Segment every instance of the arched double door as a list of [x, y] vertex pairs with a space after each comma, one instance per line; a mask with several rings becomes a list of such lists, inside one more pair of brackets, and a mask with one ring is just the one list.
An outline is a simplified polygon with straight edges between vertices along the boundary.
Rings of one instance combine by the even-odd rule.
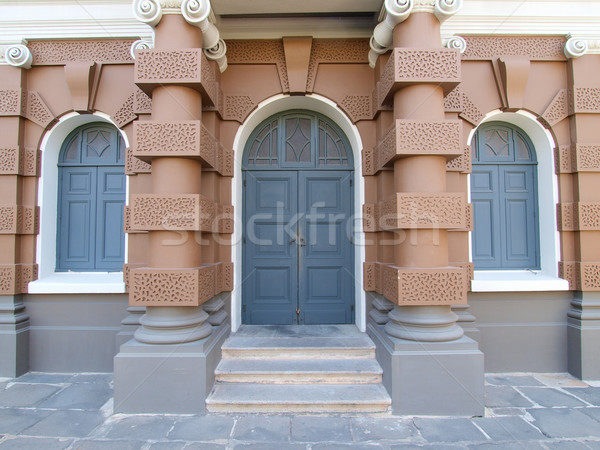
[[354, 322], [354, 255], [352, 219], [353, 211], [353, 155], [348, 140], [339, 127], [322, 115], [307, 111], [289, 111], [271, 117], [263, 122], [254, 130], [246, 144], [243, 160], [243, 207], [244, 229], [243, 233], [242, 322], [248, 324], [341, 324]]

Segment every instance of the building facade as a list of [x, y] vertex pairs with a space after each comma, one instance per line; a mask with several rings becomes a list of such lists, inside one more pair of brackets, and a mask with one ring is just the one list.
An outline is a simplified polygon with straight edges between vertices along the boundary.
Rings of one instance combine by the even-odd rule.
[[306, 1], [300, 6], [226, 0], [144, 0], [2, 3], [0, 24], [0, 249], [0, 376], [15, 376], [29, 371], [114, 371], [116, 412], [204, 412], [224, 343], [244, 325], [351, 325], [372, 340], [394, 413], [482, 415], [483, 372], [568, 372], [582, 379], [600, 380], [600, 78], [600, 4], [596, 2], [453, 0]]

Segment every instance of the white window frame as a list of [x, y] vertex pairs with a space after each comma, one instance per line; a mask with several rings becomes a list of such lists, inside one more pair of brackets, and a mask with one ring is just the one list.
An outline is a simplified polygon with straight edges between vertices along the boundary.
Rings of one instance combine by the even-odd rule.
[[[563, 291], [569, 289], [568, 281], [558, 277], [558, 265], [560, 258], [560, 236], [557, 226], [556, 205], [559, 201], [558, 180], [555, 171], [554, 149], [556, 144], [551, 133], [542, 126], [531, 113], [521, 110], [514, 113], [508, 113], [496, 110], [487, 114], [479, 126], [485, 123], [493, 121], [503, 122], [514, 125], [522, 129], [528, 136], [532, 142], [537, 155], [539, 232], [540, 246], [540, 270], [475, 270], [471, 286], [472, 292], [511, 292], [534, 291]], [[470, 260], [472, 263], [472, 233], [469, 233]], [[473, 129], [469, 137], [469, 144], [471, 144], [477, 129]], [[468, 195], [471, 202], [470, 176], [469, 176]]]
[[[40, 217], [39, 232], [36, 243], [36, 259], [38, 266], [38, 279], [29, 283], [28, 288], [29, 294], [59, 294], [68, 293], [72, 294], [97, 293], [125, 293], [125, 286], [123, 279], [123, 272], [56, 272], [57, 218], [58, 196], [58, 157], [64, 141], [69, 134], [78, 127], [95, 122], [109, 123], [117, 128], [128, 146], [128, 140], [126, 134], [121, 131], [107, 114], [97, 112], [92, 114], [71, 113], [64, 115], [54, 127], [44, 135], [40, 148], [42, 152], [41, 176], [38, 181], [38, 205], [40, 209]], [[125, 263], [127, 260], [127, 235], [125, 235]], [[126, 179], [126, 202], [128, 201], [129, 183]]]

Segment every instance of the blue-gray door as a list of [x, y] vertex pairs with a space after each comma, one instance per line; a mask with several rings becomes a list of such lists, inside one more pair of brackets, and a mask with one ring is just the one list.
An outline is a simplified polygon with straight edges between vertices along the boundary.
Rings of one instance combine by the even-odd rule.
[[314, 113], [294, 111], [271, 118], [261, 124], [249, 139], [244, 160], [243, 306], [242, 322], [250, 324], [331, 324], [354, 323], [354, 249], [352, 241], [352, 222], [353, 177], [350, 147], [343, 133], [327, 119]]
[[476, 135], [476, 147], [471, 178], [471, 197], [474, 208], [473, 259], [476, 269], [484, 270], [497, 269], [539, 269], [539, 243], [537, 197], [537, 162], [534, 148], [524, 132], [516, 127], [501, 123], [495, 122], [481, 126]]

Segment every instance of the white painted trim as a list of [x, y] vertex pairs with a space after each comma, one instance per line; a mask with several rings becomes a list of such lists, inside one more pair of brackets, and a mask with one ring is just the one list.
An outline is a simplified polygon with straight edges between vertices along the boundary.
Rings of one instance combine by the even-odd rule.
[[[233, 146], [234, 154], [233, 202], [235, 214], [235, 224], [243, 224], [242, 215], [243, 202], [242, 191], [242, 158], [245, 145], [250, 135], [262, 121], [275, 114], [292, 109], [304, 109], [321, 113], [335, 122], [347, 136], [354, 154], [355, 182], [354, 209], [355, 223], [355, 323], [362, 332], [366, 331], [366, 296], [363, 286], [363, 265], [365, 258], [364, 234], [362, 227], [361, 213], [364, 200], [364, 179], [362, 175], [362, 161], [361, 157], [362, 141], [358, 130], [339, 107], [331, 100], [319, 95], [314, 94], [306, 96], [298, 96], [278, 95], [261, 102], [256, 109], [239, 128], [235, 137]], [[242, 226], [236, 226], [232, 238], [232, 259], [234, 263], [234, 290], [232, 294], [231, 312], [232, 316], [232, 331], [236, 331], [241, 324], [242, 292]]]
[[[59, 293], [80, 293], [125, 292], [125, 286], [122, 279], [122, 272], [104, 273], [56, 272], [57, 201], [58, 189], [58, 170], [57, 166], [60, 150], [65, 139], [73, 130], [80, 126], [94, 122], [109, 123], [118, 128], [109, 115], [99, 112], [92, 114], [79, 114], [74, 112], [62, 116], [56, 125], [44, 135], [40, 148], [42, 152], [42, 160], [41, 175], [38, 181], [38, 205], [40, 209], [40, 222], [36, 245], [36, 259], [38, 266], [38, 279], [29, 283], [28, 287], [29, 293]], [[125, 261], [127, 261], [128, 236], [125, 234]], [[127, 146], [129, 146], [126, 134], [119, 130]], [[126, 176], [126, 198], [128, 197], [129, 181]], [[120, 276], [120, 283], [114, 280]], [[89, 287], [84, 281], [89, 281]]]
[[[14, 43], [24, 39], [142, 38], [152, 40], [153, 28], [136, 20], [133, 14], [130, 0], [14, 0], [0, 2], [0, 43]], [[448, 39], [455, 35], [481, 34], [486, 35], [564, 35], [575, 34], [592, 44], [588, 53], [600, 53], [600, 3], [596, 0], [467, 0], [460, 11], [442, 24], [442, 39]], [[311, 35], [316, 38], [370, 37], [377, 22], [353, 17], [334, 18], [252, 18], [230, 19], [217, 17], [217, 26], [223, 39], [277, 38], [296, 35]], [[254, 13], [266, 13], [284, 9], [290, 12], [309, 12], [304, 2], [263, 2], [241, 7]], [[318, 11], [340, 12], [366, 9], [347, 2], [320, 2], [318, 6], [325, 5]], [[215, 0], [213, 6], [216, 13], [220, 12], [219, 0]], [[379, 8], [372, 8], [375, 14]]]
[[[515, 113], [505, 113], [498, 110], [494, 110], [486, 115], [480, 125], [492, 121], [501, 121], [513, 124], [522, 129], [530, 138], [535, 148], [538, 162], [537, 170], [538, 174], [538, 198], [540, 249], [540, 262], [541, 270], [537, 271], [518, 270], [494, 271], [475, 271], [471, 287], [473, 292], [510, 291], [549, 291], [568, 290], [568, 281], [558, 277], [558, 263], [560, 259], [560, 236], [557, 226], [556, 205], [559, 201], [558, 179], [555, 173], [554, 149], [556, 144], [551, 134], [538, 122], [533, 114], [522, 110]], [[475, 130], [469, 135], [469, 143], [471, 143]]]

